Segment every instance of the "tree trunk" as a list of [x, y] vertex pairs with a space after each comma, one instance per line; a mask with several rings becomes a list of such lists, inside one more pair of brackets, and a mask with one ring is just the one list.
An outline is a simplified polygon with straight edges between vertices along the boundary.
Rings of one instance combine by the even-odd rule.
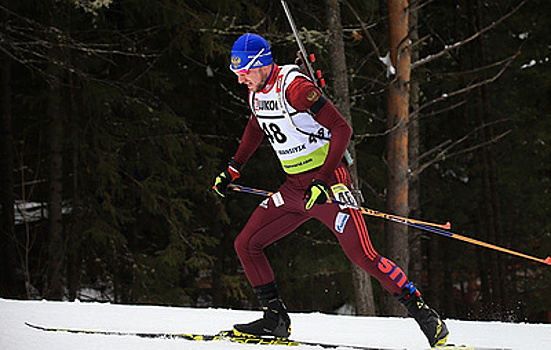
[[[14, 221], [14, 166], [13, 139], [11, 123], [12, 118], [11, 111], [11, 89], [10, 85], [11, 75], [11, 59], [2, 53], [0, 56], [1, 67], [0, 76], [1, 77], [0, 112], [0, 206], [1, 213], [0, 222], [0, 294], [6, 296], [14, 295], [15, 275], [16, 259], [14, 255], [15, 249], [13, 242], [15, 238]], [[7, 16], [5, 11], [2, 20], [5, 21]]]
[[[79, 190], [78, 150], [73, 146], [72, 155], [72, 208], [70, 224], [66, 226], [67, 234], [67, 262], [66, 270], [68, 298], [72, 301], [78, 298], [78, 292], [80, 285], [80, 281], [79, 277], [80, 273], [81, 263], [82, 232], [79, 228], [84, 220], [81, 210]], [[74, 77], [69, 73], [68, 79], [69, 91], [70, 110], [69, 114], [71, 118], [78, 115], [78, 110], [75, 95], [75, 89]]]
[[[425, 286], [421, 285], [422, 281], [423, 263], [422, 240], [423, 235], [421, 230], [412, 227], [408, 227], [409, 233], [410, 259], [408, 277], [423, 291]], [[419, 167], [419, 158], [421, 145], [420, 134], [420, 128], [419, 117], [410, 120], [408, 135], [408, 147], [409, 167], [412, 174], [416, 174]], [[421, 187], [419, 175], [413, 175], [409, 177], [408, 195], [409, 211], [411, 217], [416, 218], [422, 217], [420, 202], [420, 195]], [[410, 86], [410, 104], [412, 110], [417, 110], [419, 107], [420, 88], [417, 80], [413, 77]], [[418, 11], [410, 11], [410, 37], [412, 42], [416, 42], [419, 40], [418, 33]], [[414, 63], [419, 57], [419, 53], [418, 49], [411, 50], [411, 59]]]
[[[403, 216], [409, 216], [408, 197], [408, 136], [409, 114], [409, 86], [411, 63], [408, 32], [409, 28], [409, 15], [408, 2], [404, 0], [388, 0], [389, 22], [390, 55], [392, 64], [396, 70], [396, 74], [388, 87], [387, 107], [388, 111], [387, 120], [387, 128], [389, 132], [387, 138], [387, 199], [386, 206], [388, 212]], [[407, 231], [407, 226], [395, 223], [385, 222], [386, 253], [397, 265], [402, 267], [406, 275], [409, 264], [409, 249]], [[396, 302], [392, 296], [386, 295], [386, 313], [390, 315], [402, 316], [406, 314], [405, 310]]]
[[[72, 301], [78, 298], [78, 294], [81, 282], [80, 277], [82, 266], [83, 237], [82, 233], [89, 225], [85, 217], [82, 192], [80, 188], [79, 165], [79, 151], [82, 146], [79, 142], [74, 141], [66, 147], [61, 147], [61, 151], [67, 152], [69, 148], [72, 153], [71, 158], [72, 174], [71, 178], [72, 184], [65, 189], [65, 193], [72, 192], [71, 214], [68, 220], [62, 221], [62, 226], [65, 231], [66, 243], [65, 254], [66, 268], [65, 272], [66, 276], [67, 295], [68, 299]], [[66, 125], [67, 131], [64, 127], [61, 132], [70, 135], [72, 131], [78, 127], [80, 116], [85, 113], [81, 109], [85, 110], [87, 107], [82, 108], [82, 104], [79, 104], [78, 94], [79, 76], [70, 72], [66, 72], [67, 86], [66, 98], [68, 103], [66, 108], [67, 112], [62, 113], [65, 117], [63, 125]], [[72, 35], [71, 31], [73, 18], [72, 18], [70, 9], [65, 9], [67, 15], [66, 28], [66, 34]], [[70, 66], [74, 66], [76, 62], [73, 51], [68, 50], [63, 53]], [[63, 174], [63, 168], [61, 167], [61, 174]]]
[[62, 166], [62, 136], [63, 128], [61, 110], [61, 89], [59, 81], [51, 82], [48, 113], [50, 118], [50, 132], [49, 147], [50, 151], [49, 170], [48, 218], [49, 228], [49, 249], [48, 272], [48, 280], [46, 296], [51, 299], [60, 300], [63, 296], [63, 291], [62, 270], [64, 255], [63, 229], [62, 216], [62, 191], [63, 187], [62, 180], [63, 175]]
[[[480, 210], [482, 214], [482, 219], [480, 227], [482, 238], [490, 242], [500, 245], [502, 233], [499, 199], [497, 187], [497, 174], [494, 154], [491, 145], [486, 145], [482, 149], [477, 157], [476, 167], [480, 178], [482, 191], [480, 198]], [[502, 256], [494, 251], [484, 253], [484, 259], [488, 273], [487, 287], [486, 287], [485, 314], [492, 319], [498, 319], [504, 315], [505, 308], [504, 301], [504, 279], [500, 277], [505, 274], [503, 266]], [[493, 138], [492, 126], [489, 126], [493, 119], [486, 85], [476, 89], [477, 123], [481, 129], [478, 134], [478, 144], [488, 144]], [[481, 0], [476, 0], [473, 7], [472, 19], [475, 29], [484, 26], [484, 5]], [[474, 46], [476, 61], [482, 64], [488, 62], [483, 37], [477, 41], [477, 45]]]
[[[62, 89], [61, 78], [63, 73], [54, 63], [50, 63], [49, 72], [50, 77], [49, 81], [49, 91], [47, 113], [49, 121], [49, 137], [48, 141], [49, 151], [49, 169], [48, 208], [48, 228], [49, 236], [47, 281], [46, 285], [45, 296], [50, 299], [61, 300], [63, 296], [63, 265], [65, 254], [63, 234], [62, 209], [63, 173], [62, 163], [63, 141], [63, 124]], [[62, 15], [60, 6], [56, 3], [52, 3], [50, 16], [52, 23], [59, 24], [58, 18]], [[60, 62], [63, 53], [60, 48], [53, 48], [50, 52], [51, 57], [57, 58]]]
[[[329, 42], [332, 44], [330, 53], [334, 91], [334, 102], [336, 107], [351, 126], [353, 126], [350, 110], [350, 105], [347, 69], [340, 12], [339, 0], [326, 0], [326, 4], [328, 20], [328, 26], [330, 38]], [[356, 313], [359, 315], [375, 315], [375, 309], [371, 282], [371, 278], [367, 273], [357, 266], [352, 263], [352, 275], [355, 293]], [[357, 169], [355, 162], [349, 168], [353, 181], [353, 188], [358, 190]], [[351, 139], [348, 149], [354, 159], [355, 153], [354, 141]], [[360, 203], [359, 197], [357, 194], [355, 199]]]
[[[501, 245], [500, 239], [501, 239], [500, 225], [498, 224], [499, 210], [497, 191], [496, 187], [497, 177], [494, 156], [490, 147], [486, 145], [481, 151], [481, 155], [475, 158], [479, 161], [476, 166], [481, 170], [479, 174], [481, 182], [482, 192], [480, 198], [480, 209], [483, 214], [483, 218], [480, 228], [483, 237], [486, 241]], [[503, 293], [504, 287], [501, 276], [503, 276], [501, 255], [494, 251], [485, 252], [489, 270], [489, 280], [490, 300], [486, 300], [485, 308], [487, 308], [491, 319], [499, 319], [505, 310]], [[487, 99], [485, 95], [485, 88], [481, 87], [479, 93], [478, 97], [479, 107], [479, 112], [478, 114], [480, 125], [486, 124], [487, 108]], [[481, 128], [480, 137], [480, 142], [487, 142], [492, 139], [491, 130], [487, 133], [485, 128]]]

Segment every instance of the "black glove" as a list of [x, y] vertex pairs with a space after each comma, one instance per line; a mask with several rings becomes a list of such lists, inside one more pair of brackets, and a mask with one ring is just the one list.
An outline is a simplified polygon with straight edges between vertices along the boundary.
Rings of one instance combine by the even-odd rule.
[[229, 163], [228, 168], [217, 176], [215, 179], [214, 184], [212, 188], [219, 196], [224, 197], [227, 193], [227, 189], [228, 185], [232, 183], [236, 179], [240, 177], [240, 172], [242, 165], [237, 162], [232, 158]]
[[310, 210], [314, 204], [322, 204], [326, 203], [330, 195], [330, 188], [326, 182], [320, 180], [314, 179], [305, 192], [303, 200], [307, 201], [306, 202], [305, 209]]

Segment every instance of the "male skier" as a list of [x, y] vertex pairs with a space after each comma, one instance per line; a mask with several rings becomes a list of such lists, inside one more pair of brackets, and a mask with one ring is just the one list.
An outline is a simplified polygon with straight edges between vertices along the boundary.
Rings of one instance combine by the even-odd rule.
[[247, 85], [249, 106], [252, 114], [244, 131], [241, 142], [227, 169], [216, 177], [213, 188], [218, 195], [225, 197], [228, 185], [238, 178], [242, 167], [258, 147], [265, 136], [270, 142], [287, 176], [286, 181], [277, 192], [259, 205], [235, 241], [235, 248], [248, 279], [263, 308], [263, 317], [250, 323], [233, 325], [236, 335], [265, 336], [289, 338], [291, 321], [277, 288], [273, 272], [262, 249], [289, 234], [305, 221], [315, 217], [332, 230], [350, 260], [379, 281], [384, 288], [406, 307], [410, 315], [416, 320], [431, 346], [445, 344], [449, 332], [437, 313], [422, 300], [420, 293], [408, 279], [403, 271], [390, 260], [379, 255], [372, 245], [364, 219], [358, 210], [325, 203], [329, 197], [354, 201], [350, 191], [350, 176], [343, 157], [352, 133], [351, 128], [331, 102], [326, 99], [315, 84], [293, 66], [278, 66], [273, 62], [270, 46], [266, 40], [259, 35], [248, 33], [241, 36], [233, 45], [230, 69], [236, 74], [239, 83]]

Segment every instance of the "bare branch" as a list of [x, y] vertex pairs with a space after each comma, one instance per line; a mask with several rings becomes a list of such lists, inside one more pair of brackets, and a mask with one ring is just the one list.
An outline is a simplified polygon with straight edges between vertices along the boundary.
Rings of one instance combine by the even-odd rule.
[[438, 154], [429, 161], [423, 164], [409, 174], [410, 177], [415, 177], [420, 175], [425, 170], [434, 164], [442, 160], [448, 159], [455, 156], [473, 151], [486, 146], [490, 144], [495, 143], [512, 131], [513, 130], [508, 130], [488, 141], [451, 153], [449, 153], [450, 150], [458, 146], [467, 140], [480, 130], [498, 123], [506, 121], [508, 119], [505, 119], [479, 126], [461, 138], [453, 142], [451, 140], [447, 140], [420, 156], [419, 159], [425, 158], [434, 153], [441, 147], [446, 146], [445, 148], [438, 152]]
[[[377, 57], [381, 57], [378, 47], [374, 40], [367, 29], [366, 25], [364, 23], [361, 18], [349, 2], [350, 1], [345, 0], [341, 0], [349, 9], [352, 13], [360, 25], [363, 33], [366, 36], [372, 47], [377, 56]], [[378, 58], [377, 61], [384, 65]]]
[[459, 102], [444, 108], [443, 109], [435, 110], [429, 113], [425, 114], [416, 113], [414, 114], [412, 113], [410, 117], [410, 121], [416, 119], [423, 119], [428, 117], [432, 117], [455, 109], [467, 103], [466, 99]]
[[492, 83], [498, 79], [505, 71], [514, 60], [520, 53], [520, 50], [512, 56], [505, 60], [500, 62], [507, 62], [500, 70], [497, 74], [492, 77], [482, 81], [467, 86], [461, 89], [448, 93], [444, 94], [441, 96], [426, 103], [421, 106], [415, 111], [411, 112], [411, 117], [416, 117], [420, 112], [422, 110], [430, 106], [454, 96], [456, 96], [465, 93], [481, 86], [486, 85]]
[[[444, 151], [448, 149], [449, 148], [445, 148], [452, 143], [452, 140], [451, 139], [447, 139], [438, 145], [429, 150], [422, 154], [418, 156], [417, 162], [419, 162], [424, 158], [425, 158], [438, 151], [442, 149], [443, 148], [444, 148], [446, 149]], [[462, 139], [461, 138], [459, 142], [456, 141], [456, 143], [462, 142], [460, 141], [464, 140]]]
[[411, 68], [412, 70], [422, 65], [432, 61], [446, 54], [451, 51], [472, 41], [495, 27], [510, 17], [515, 13], [525, 4], [527, 0], [523, 0], [520, 4], [516, 6], [513, 10], [503, 16], [496, 21], [478, 31], [471, 36], [452, 45], [446, 47], [438, 53], [429, 56], [412, 63]]
[[[90, 74], [79, 69], [68, 61], [63, 59], [57, 59], [49, 53], [53, 49], [66, 49], [82, 53], [87, 57], [93, 56], [112, 65], [116, 64], [111, 56], [124, 56], [135, 57], [146, 60], [159, 57], [158, 53], [144, 53], [131, 48], [123, 48], [121, 44], [101, 43], [85, 43], [77, 40], [55, 26], [46, 25], [35, 20], [17, 13], [5, 7], [0, 5], [0, 11], [8, 15], [12, 20], [4, 22], [0, 28], [0, 50], [13, 60], [41, 74], [48, 80], [57, 80], [55, 76], [46, 72], [40, 65], [46, 63], [61, 67], [70, 72], [90, 78]], [[161, 26], [143, 29], [143, 37], [148, 36], [153, 32], [161, 30]]]
[[521, 52], [521, 48], [519, 48], [516, 54], [510, 57], [508, 57], [502, 60], [491, 63], [487, 65], [468, 70], [458, 72], [454, 72], [442, 73], [442, 76], [452, 77], [461, 76], [483, 72], [492, 68], [494, 68], [510, 62], [508, 61], [514, 60]]
[[372, 196], [378, 200], [383, 201], [385, 200], [385, 196], [384, 194], [377, 191], [373, 185], [367, 181], [362, 177], [360, 177], [358, 178], [360, 185], [360, 187], [367, 187], [372, 194]]
[[[504, 64], [504, 66], [492, 77], [487, 79], [467, 86], [463, 88], [450, 93], [445, 94], [424, 104], [410, 113], [410, 121], [416, 118], [421, 118], [421, 111], [426, 108], [447, 99], [470, 91], [484, 85], [492, 83], [500, 77], [514, 60], [520, 53], [520, 50], [512, 56], [508, 58], [468, 72], [474, 72], [495, 67]], [[402, 123], [399, 123], [392, 128], [379, 133], [366, 133], [358, 135], [355, 135], [357, 142], [362, 142], [364, 139], [372, 137], [377, 137], [386, 136]], [[423, 116], [424, 117], [432, 116], [443, 113], [447, 111], [452, 110], [466, 103], [466, 101], [461, 101], [457, 103], [445, 108], [430, 113]], [[356, 108], [352, 109], [368, 114], [375, 119], [380, 120], [377, 116], [364, 110]]]
[[435, 1], [436, 0], [428, 0], [424, 1], [421, 0], [417, 1], [413, 1], [410, 5], [410, 11], [417, 11], [431, 3]]

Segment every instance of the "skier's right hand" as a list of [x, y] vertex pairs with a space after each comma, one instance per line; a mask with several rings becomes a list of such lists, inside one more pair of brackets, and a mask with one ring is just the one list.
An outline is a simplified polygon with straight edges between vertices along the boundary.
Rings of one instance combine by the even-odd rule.
[[232, 183], [236, 179], [240, 177], [240, 173], [241, 165], [232, 158], [229, 163], [228, 168], [217, 176], [214, 181], [214, 185], [212, 186], [212, 190], [221, 197], [225, 197], [227, 193], [227, 189], [228, 185]]
[[306, 201], [305, 209], [310, 210], [314, 204], [322, 204], [326, 203], [327, 199], [329, 198], [331, 189], [326, 182], [320, 180], [314, 179], [306, 190], [304, 196], [303, 200]]

